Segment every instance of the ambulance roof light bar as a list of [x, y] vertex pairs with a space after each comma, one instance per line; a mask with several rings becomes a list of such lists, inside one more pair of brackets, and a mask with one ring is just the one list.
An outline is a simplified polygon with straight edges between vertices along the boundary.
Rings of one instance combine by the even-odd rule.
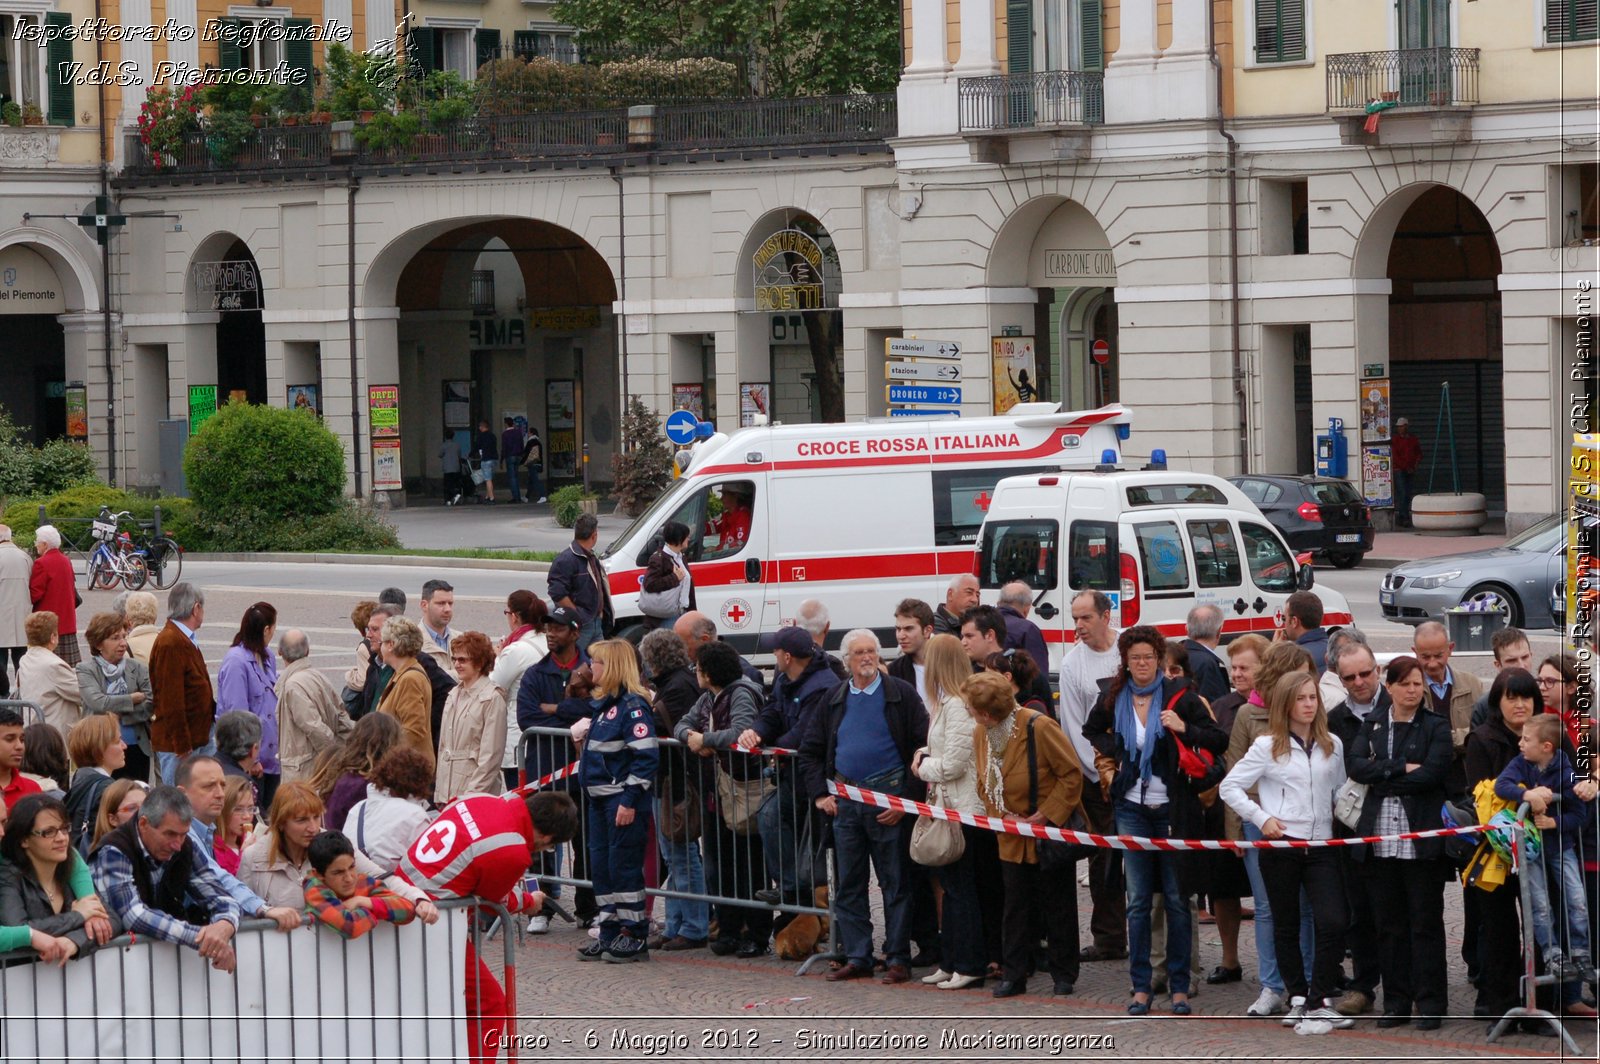
[[1117, 465], [1117, 453], [1115, 449], [1107, 448], [1102, 451], [1101, 456], [1100, 463], [1096, 465], [1095, 472], [1103, 473], [1116, 471]]
[[1142, 468], [1146, 470], [1166, 470], [1168, 467], [1166, 451], [1160, 447], [1152, 450], [1149, 463]]

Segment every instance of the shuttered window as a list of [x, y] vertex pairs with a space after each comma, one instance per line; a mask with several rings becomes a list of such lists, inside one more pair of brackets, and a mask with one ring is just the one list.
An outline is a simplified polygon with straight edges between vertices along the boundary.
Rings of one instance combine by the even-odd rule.
[[500, 42], [500, 29], [477, 29], [474, 40], [476, 61], [472, 75], [466, 80], [474, 80], [478, 68], [499, 58]]
[[1104, 69], [1103, 10], [1102, 0], [1080, 0], [1080, 69], [1086, 71], [1098, 71]]
[[1255, 58], [1258, 63], [1293, 62], [1306, 60], [1305, 34], [1305, 0], [1255, 0]]
[[1547, 44], [1594, 40], [1600, 37], [1600, 27], [1597, 23], [1597, 12], [1600, 8], [1600, 0], [1546, 0], [1546, 15], [1545, 38]]
[[75, 124], [75, 96], [71, 64], [73, 60], [73, 42], [63, 37], [60, 32], [72, 24], [72, 15], [59, 12], [49, 12], [44, 15], [45, 27], [55, 27], [58, 31], [46, 47], [48, 98], [48, 121], [54, 125], [71, 126]]
[[1007, 0], [1007, 71], [1012, 74], [1029, 73], [1033, 68], [1033, 0]]

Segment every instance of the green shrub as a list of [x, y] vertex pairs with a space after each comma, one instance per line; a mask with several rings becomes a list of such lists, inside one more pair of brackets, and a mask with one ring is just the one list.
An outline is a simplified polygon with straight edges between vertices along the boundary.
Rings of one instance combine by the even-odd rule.
[[396, 530], [367, 505], [347, 500], [332, 511], [302, 519], [291, 517], [266, 517], [254, 513], [242, 519], [217, 518], [209, 514], [203, 515], [196, 521], [208, 550], [226, 552], [280, 551], [287, 552], [311, 552], [326, 551], [365, 552], [397, 549], [400, 545]]
[[81, 484], [94, 482], [96, 478], [95, 461], [86, 445], [63, 439], [52, 440], [37, 448], [26, 441], [6, 410], [0, 406], [0, 499], [18, 496], [44, 496]]
[[614, 490], [624, 512], [631, 517], [640, 516], [671, 483], [672, 453], [656, 416], [638, 396], [630, 396], [623, 420], [623, 438], [628, 450], [613, 456], [612, 462], [616, 477]]
[[207, 549], [206, 543], [198, 535], [195, 523], [195, 508], [192, 500], [175, 497], [152, 498], [126, 492], [101, 484], [85, 484], [50, 496], [15, 499], [7, 503], [3, 515], [4, 522], [12, 528], [14, 541], [21, 545], [30, 545], [38, 524], [38, 510], [41, 503], [45, 506], [48, 520], [59, 523], [65, 537], [82, 550], [89, 549], [88, 525], [82, 522], [97, 515], [104, 506], [115, 512], [128, 510], [140, 521], [153, 521], [155, 506], [161, 506], [163, 531], [174, 538], [186, 551]]
[[345, 480], [344, 451], [339, 439], [311, 412], [233, 401], [206, 420], [187, 446], [183, 466], [189, 490], [208, 527], [217, 528], [242, 522], [266, 527], [290, 520], [300, 521], [337, 510], [342, 503]]
[[604, 95], [620, 102], [647, 102], [730, 97], [739, 94], [739, 70], [734, 64], [712, 58], [688, 58], [673, 60], [641, 58], [605, 63], [599, 69], [600, 86]]
[[551, 493], [549, 502], [558, 525], [565, 528], [572, 528], [579, 515], [583, 512], [582, 505], [583, 501], [598, 499], [597, 495], [586, 493], [581, 483], [566, 486]]

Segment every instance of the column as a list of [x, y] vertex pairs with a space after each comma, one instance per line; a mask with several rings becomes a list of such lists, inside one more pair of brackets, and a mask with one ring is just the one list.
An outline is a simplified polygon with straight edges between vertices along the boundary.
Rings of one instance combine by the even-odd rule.
[[1174, 117], [1168, 110], [1169, 103], [1156, 74], [1156, 0], [1123, 0], [1120, 9], [1120, 45], [1107, 64], [1104, 77], [1105, 119], [1109, 124], [1165, 120]]
[[946, 0], [912, 0], [911, 22], [912, 56], [898, 87], [899, 134], [902, 138], [954, 136], [960, 132], [959, 101], [956, 80], [951, 77], [947, 59]]
[[995, 37], [996, 32], [995, 5], [1001, 0], [960, 0], [960, 54], [955, 69], [957, 73], [966, 76], [980, 76], [999, 73]]
[[1208, 43], [1208, 20], [1211, 16], [1209, 0], [1172, 0], [1172, 38], [1170, 46], [1162, 52], [1157, 66], [1167, 117], [1201, 119], [1214, 115], [1217, 107], [1217, 88], [1216, 73], [1210, 62]]
[[910, 76], [934, 72], [942, 73], [947, 68], [946, 25], [946, 0], [912, 0], [911, 22], [912, 52], [910, 63], [904, 70], [905, 75]]

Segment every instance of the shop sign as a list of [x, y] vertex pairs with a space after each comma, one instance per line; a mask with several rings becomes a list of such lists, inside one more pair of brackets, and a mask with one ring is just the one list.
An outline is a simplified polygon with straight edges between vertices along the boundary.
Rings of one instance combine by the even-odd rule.
[[217, 412], [218, 387], [214, 385], [191, 385], [188, 390], [189, 423], [191, 436], [197, 433], [204, 422]]
[[1092, 280], [1116, 282], [1116, 269], [1114, 255], [1108, 250], [1055, 248], [1044, 250], [1044, 273], [1046, 278], [1054, 280]]
[[756, 310], [766, 312], [819, 310], [826, 308], [826, 294], [823, 273], [823, 253], [813, 238], [800, 230], [786, 229], [773, 234], [762, 243], [753, 256], [754, 283]]
[[0, 251], [0, 314], [59, 314], [65, 312], [66, 308], [57, 276], [46, 260], [35, 252], [20, 246], [13, 246]]
[[563, 307], [533, 308], [529, 313], [531, 325], [535, 328], [557, 331], [580, 331], [600, 327], [600, 309], [595, 306], [569, 306]]
[[369, 419], [372, 438], [398, 438], [400, 434], [400, 424], [398, 392], [398, 386], [369, 386]]
[[402, 490], [404, 485], [401, 469], [401, 441], [397, 439], [374, 439], [372, 445], [373, 490]]
[[64, 387], [64, 394], [66, 413], [66, 434], [68, 438], [77, 441], [86, 441], [89, 434], [87, 404], [87, 390], [84, 385], [76, 384]]
[[212, 311], [244, 311], [261, 309], [259, 278], [255, 264], [249, 260], [196, 261], [192, 267], [193, 287]]
[[526, 346], [526, 327], [522, 318], [474, 318], [469, 323], [469, 345], [475, 349], [511, 348], [520, 350]]

